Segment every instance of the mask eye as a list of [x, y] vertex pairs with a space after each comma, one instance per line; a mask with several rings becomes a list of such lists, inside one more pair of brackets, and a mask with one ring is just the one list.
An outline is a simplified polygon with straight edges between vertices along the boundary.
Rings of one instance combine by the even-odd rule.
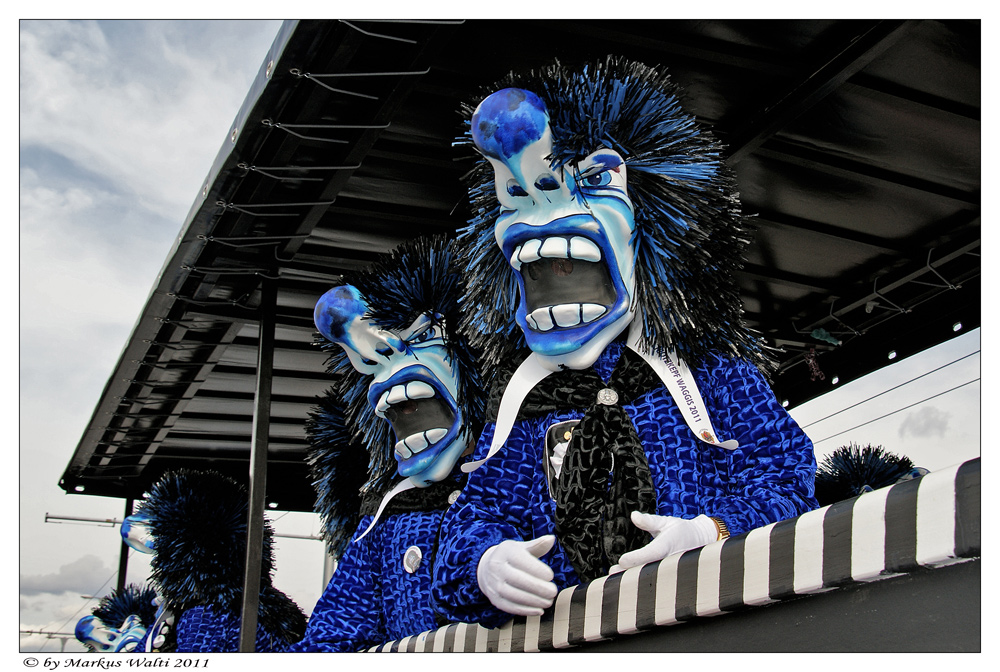
[[443, 337], [443, 331], [440, 325], [432, 325], [421, 332], [410, 337], [407, 341], [411, 344], [418, 344]]
[[611, 183], [612, 177], [609, 170], [605, 170], [596, 173], [592, 173], [582, 177], [581, 180], [584, 186], [591, 187], [601, 187], [609, 185]]
[[526, 191], [519, 185], [515, 179], [511, 178], [507, 182], [506, 186], [507, 192], [510, 196], [517, 197], [523, 197], [528, 195]]

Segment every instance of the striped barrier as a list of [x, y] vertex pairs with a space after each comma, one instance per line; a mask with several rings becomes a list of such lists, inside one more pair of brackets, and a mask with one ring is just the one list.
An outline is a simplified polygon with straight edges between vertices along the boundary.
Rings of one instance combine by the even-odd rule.
[[680, 623], [698, 617], [710, 617], [803, 595], [821, 593], [849, 585], [880, 580], [926, 568], [935, 568], [980, 557], [980, 458], [959, 465], [850, 499], [656, 562], [560, 591], [552, 607], [539, 617], [516, 617], [500, 628], [488, 629], [472, 624], [456, 623], [367, 649], [372, 652], [530, 652], [557, 650]]

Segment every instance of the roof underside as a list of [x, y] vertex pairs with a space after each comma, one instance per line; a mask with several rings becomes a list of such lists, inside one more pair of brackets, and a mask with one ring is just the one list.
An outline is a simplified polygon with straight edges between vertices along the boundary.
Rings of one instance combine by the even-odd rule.
[[716, 129], [738, 178], [745, 212], [757, 215], [758, 232], [739, 279], [748, 322], [781, 352], [773, 389], [793, 406], [828, 391], [834, 374], [844, 383], [886, 365], [890, 349], [903, 357], [953, 337], [952, 323], [975, 328], [980, 320], [980, 21], [763, 20], [749, 21], [514, 21], [421, 22], [292, 21], [284, 24], [185, 224], [62, 479], [66, 492], [137, 499], [167, 468], [215, 469], [246, 481], [250, 454], [262, 277], [277, 278], [278, 292], [266, 499], [282, 510], [311, 511], [314, 499], [305, 464], [307, 414], [331, 382], [314, 339], [312, 307], [343, 271], [358, 269], [404, 240], [429, 232], [454, 232], [469, 216], [460, 178], [469, 165], [458, 159], [450, 141], [460, 132], [457, 106], [511, 69], [617, 54], [668, 68], [685, 91], [686, 108]]

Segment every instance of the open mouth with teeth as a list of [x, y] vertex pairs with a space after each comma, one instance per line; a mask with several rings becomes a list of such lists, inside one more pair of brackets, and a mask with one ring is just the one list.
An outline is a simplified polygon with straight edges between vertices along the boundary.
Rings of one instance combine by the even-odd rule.
[[407, 476], [424, 471], [458, 435], [459, 415], [455, 402], [432, 375], [421, 366], [407, 368], [395, 374], [392, 378], [369, 391], [369, 401], [374, 402], [376, 414], [390, 423], [396, 438], [394, 452], [399, 465], [398, 471], [401, 476]]
[[575, 351], [628, 311], [628, 293], [622, 282], [614, 254], [598, 223], [591, 216], [570, 216], [541, 227], [515, 224], [508, 228], [503, 237], [502, 248], [519, 281], [521, 298], [516, 317], [530, 348], [539, 354], [556, 356]]
[[617, 295], [600, 247], [589, 239], [581, 236], [555, 236], [542, 239], [538, 238], [529, 239], [516, 247], [510, 259], [512, 267], [521, 274], [525, 292], [526, 322], [535, 331], [546, 332], [556, 328], [568, 328], [593, 322], [603, 316], [616, 301]]

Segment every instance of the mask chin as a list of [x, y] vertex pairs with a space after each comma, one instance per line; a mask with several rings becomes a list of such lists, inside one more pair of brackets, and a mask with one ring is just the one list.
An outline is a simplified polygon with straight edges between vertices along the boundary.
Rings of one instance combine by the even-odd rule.
[[405, 473], [402, 463], [399, 470], [400, 475], [406, 476], [419, 487], [427, 487], [448, 477], [451, 473], [458, 459], [465, 453], [469, 439], [463, 431], [455, 440], [439, 452], [433, 460], [421, 470], [415, 465]]
[[527, 338], [528, 343], [542, 365], [549, 370], [556, 371], [564, 369], [583, 369], [591, 367], [607, 346], [624, 331], [628, 328], [634, 317], [634, 312], [627, 310], [620, 316], [588, 339], [581, 343], [574, 349], [568, 352], [551, 355], [542, 352], [531, 345], [531, 339]]

